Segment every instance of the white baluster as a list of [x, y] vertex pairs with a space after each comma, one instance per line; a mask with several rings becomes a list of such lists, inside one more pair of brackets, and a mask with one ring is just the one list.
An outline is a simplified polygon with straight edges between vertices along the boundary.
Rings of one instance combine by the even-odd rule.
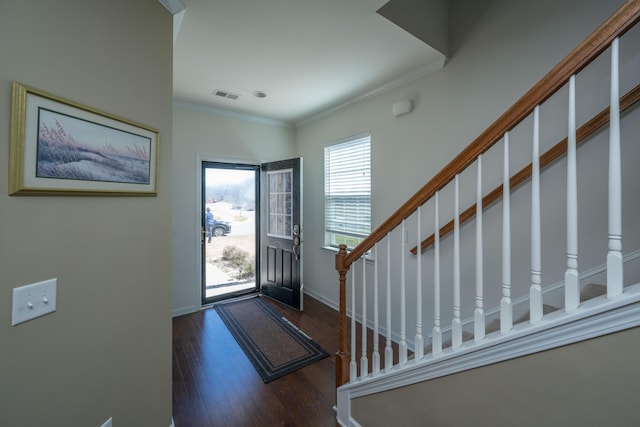
[[462, 329], [460, 315], [461, 298], [460, 293], [460, 244], [459, 221], [459, 175], [456, 174], [454, 182], [454, 229], [453, 270], [453, 309], [452, 332], [452, 348], [458, 348], [462, 343]]
[[421, 206], [419, 206], [417, 210], [417, 268], [416, 277], [417, 275], [416, 286], [417, 320], [416, 324], [415, 349], [415, 361], [418, 362], [424, 356], [424, 340], [422, 332], [422, 257], [421, 242], [422, 238], [421, 233]]
[[408, 356], [408, 351], [406, 339], [406, 282], [405, 259], [406, 243], [405, 239], [406, 233], [406, 220], [403, 219], [401, 229], [402, 236], [401, 251], [401, 262], [400, 260], [401, 276], [400, 286], [401, 312], [400, 316], [401, 324], [400, 332], [399, 353], [399, 365], [403, 366], [406, 364]]
[[442, 352], [442, 335], [440, 319], [440, 255], [439, 210], [439, 193], [435, 192], [435, 222], [434, 245], [434, 325], [432, 333], [432, 352], [435, 357]]
[[361, 349], [360, 370], [360, 374], [363, 379], [368, 375], [367, 338], [367, 325], [368, 321], [367, 316], [367, 294], [366, 271], [366, 263], [365, 254], [362, 257], [362, 300], [362, 312], [361, 335]]
[[477, 158], [477, 178], [476, 211], [476, 266], [475, 270], [476, 282], [476, 294], [474, 316], [474, 338], [475, 342], [481, 341], [485, 336], [485, 318], [483, 305], [483, 223], [482, 182], [482, 154]]
[[386, 334], [385, 357], [385, 371], [389, 371], [393, 366], [393, 354], [391, 328], [391, 234], [387, 233], [387, 282], [386, 315]]
[[567, 268], [565, 274], [565, 310], [568, 312], [575, 310], [579, 305], [580, 301], [580, 291], [578, 273], [578, 263], [577, 259], [578, 249], [577, 175], [576, 152], [575, 91], [575, 75], [569, 79], [569, 104], [568, 127], [567, 166]]
[[621, 158], [620, 123], [619, 88], [619, 70], [618, 51], [619, 39], [617, 38], [612, 41], [611, 70], [610, 120], [609, 165], [608, 214], [608, 243], [607, 266], [607, 295], [611, 298], [623, 293], [623, 267], [622, 244], [622, 223]]
[[356, 356], [357, 352], [356, 343], [356, 288], [355, 286], [356, 282], [355, 273], [355, 269], [352, 269], [351, 274], [351, 281], [352, 285], [351, 294], [352, 301], [351, 308], [351, 351], [350, 374], [350, 381], [352, 382], [357, 379], [357, 365]]
[[510, 222], [510, 183], [509, 160], [509, 133], [507, 132], [504, 136], [503, 180], [503, 221], [502, 256], [502, 296], [500, 304], [500, 329], [502, 334], [506, 333], [512, 329], [513, 321], [513, 316], [511, 296], [511, 245]]
[[378, 242], [374, 246], [374, 320], [373, 341], [372, 364], [372, 374], [375, 375], [379, 373], [380, 369], [379, 339], [379, 306], [378, 288], [379, 284], [378, 275]]
[[543, 315], [543, 302], [541, 286], [541, 216], [540, 193], [539, 130], [539, 106], [536, 106], [534, 110], [533, 144], [532, 157], [532, 200], [531, 207], [532, 211], [531, 216], [531, 274], [530, 297], [530, 323], [535, 323], [542, 319]]

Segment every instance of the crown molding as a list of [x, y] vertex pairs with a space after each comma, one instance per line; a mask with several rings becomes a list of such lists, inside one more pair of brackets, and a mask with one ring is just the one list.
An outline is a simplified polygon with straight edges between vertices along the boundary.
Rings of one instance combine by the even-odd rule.
[[303, 127], [335, 112], [351, 105], [365, 100], [370, 99], [389, 91], [410, 83], [444, 68], [447, 58], [441, 54], [438, 58], [426, 65], [416, 69], [393, 80], [360, 95], [351, 98], [346, 101], [324, 110], [301, 120], [296, 123], [296, 127]]

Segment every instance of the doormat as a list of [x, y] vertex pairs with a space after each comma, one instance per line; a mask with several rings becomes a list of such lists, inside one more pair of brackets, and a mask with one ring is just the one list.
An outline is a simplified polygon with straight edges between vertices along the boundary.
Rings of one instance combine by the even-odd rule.
[[305, 334], [258, 297], [215, 306], [217, 312], [226, 326], [254, 366], [265, 383], [267, 383], [328, 356], [327, 352]]

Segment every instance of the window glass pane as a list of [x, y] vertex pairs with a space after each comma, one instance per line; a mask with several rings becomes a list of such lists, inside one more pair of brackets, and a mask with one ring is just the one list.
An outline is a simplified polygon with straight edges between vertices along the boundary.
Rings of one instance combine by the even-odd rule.
[[275, 175], [276, 179], [276, 184], [275, 191], [279, 193], [283, 191], [283, 175], [279, 173]]
[[269, 201], [268, 211], [269, 217], [269, 225], [268, 234], [283, 237], [288, 237], [292, 238], [292, 220], [293, 202], [292, 189], [293, 171], [291, 169], [280, 171], [268, 172], [267, 177], [268, 181], [269, 195], [268, 199]]
[[292, 178], [290, 173], [286, 173], [288, 174], [283, 175], [284, 185], [283, 192], [291, 193], [291, 179]]
[[285, 215], [284, 218], [284, 230], [283, 234], [288, 236], [292, 235], [292, 226], [291, 222], [292, 218], [291, 215]]
[[277, 211], [276, 213], [281, 215], [286, 213], [286, 195], [284, 194], [278, 194], [278, 204]]
[[272, 174], [270, 174], [268, 175], [269, 185], [269, 192], [271, 193], [275, 193], [276, 191], [276, 187], [277, 183], [276, 180]]
[[283, 196], [285, 197], [284, 202], [284, 209], [283, 213], [284, 213], [290, 216], [292, 215], [292, 196], [290, 193]]
[[355, 246], [371, 232], [371, 174], [370, 135], [366, 134], [342, 141], [325, 147], [325, 245], [336, 246], [343, 243], [350, 247]]

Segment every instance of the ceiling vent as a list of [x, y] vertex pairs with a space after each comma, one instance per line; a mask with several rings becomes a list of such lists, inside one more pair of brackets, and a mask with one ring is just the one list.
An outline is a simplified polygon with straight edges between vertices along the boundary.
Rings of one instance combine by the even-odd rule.
[[234, 100], [238, 99], [240, 95], [227, 91], [215, 89], [212, 93], [213, 95], [218, 96], [229, 99]]

